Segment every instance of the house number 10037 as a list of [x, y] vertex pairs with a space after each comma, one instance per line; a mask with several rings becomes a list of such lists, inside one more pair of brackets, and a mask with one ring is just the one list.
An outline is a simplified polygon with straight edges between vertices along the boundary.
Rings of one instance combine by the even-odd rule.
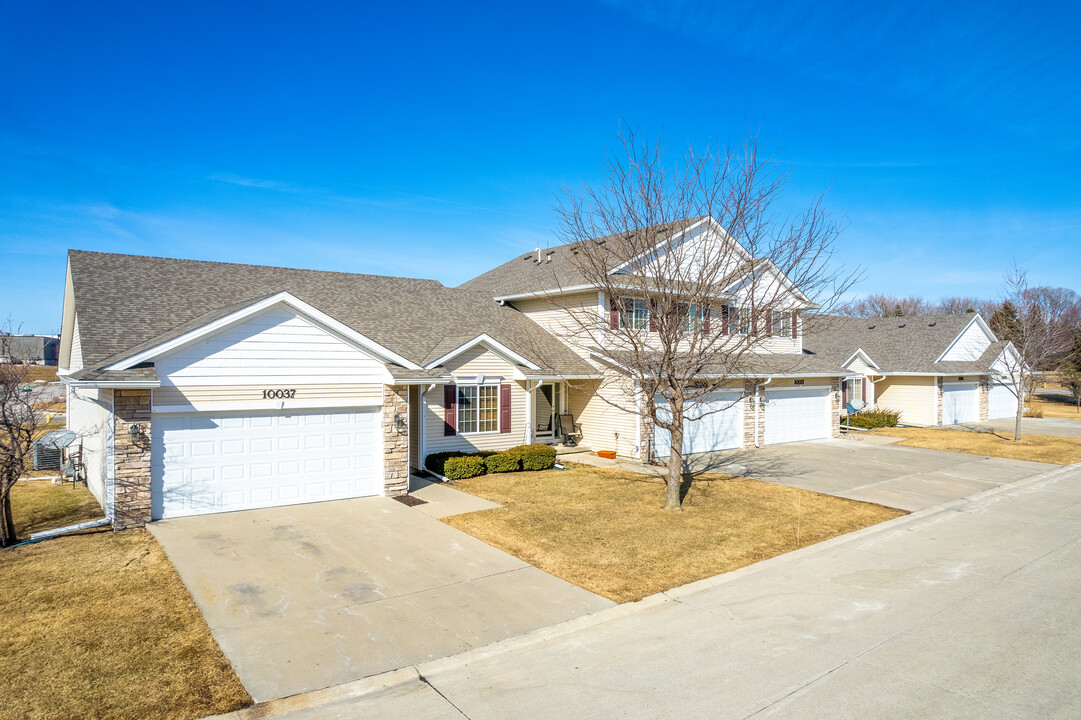
[[295, 398], [296, 390], [294, 389], [263, 389], [263, 399], [290, 399]]

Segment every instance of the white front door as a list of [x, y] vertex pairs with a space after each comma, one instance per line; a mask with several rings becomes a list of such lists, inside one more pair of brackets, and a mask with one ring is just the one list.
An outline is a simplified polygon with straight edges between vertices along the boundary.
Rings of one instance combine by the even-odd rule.
[[1012, 384], [1008, 383], [992, 382], [990, 386], [988, 399], [989, 419], [1011, 418], [1016, 416], [1017, 408], [1017, 395]]
[[154, 414], [152, 421], [152, 515], [154, 519], [381, 494], [380, 409], [353, 409], [336, 411], [319, 410], [221, 413]]
[[765, 427], [765, 445], [827, 438], [831, 437], [832, 421], [829, 386], [804, 386], [806, 387], [766, 390], [764, 395], [765, 405], [764, 419]]
[[[700, 402], [685, 408], [684, 436], [682, 445], [684, 455], [743, 447], [743, 402], [739, 393], [717, 392], [708, 396]], [[658, 457], [668, 457], [671, 452], [671, 433], [657, 426], [654, 435], [654, 454]], [[667, 404], [662, 398], [658, 398], [658, 414], [666, 419], [671, 416]]]
[[944, 383], [942, 390], [942, 425], [949, 425], [961, 423], [977, 422], [979, 418], [979, 396], [978, 383], [972, 382], [958, 382], [956, 383]]

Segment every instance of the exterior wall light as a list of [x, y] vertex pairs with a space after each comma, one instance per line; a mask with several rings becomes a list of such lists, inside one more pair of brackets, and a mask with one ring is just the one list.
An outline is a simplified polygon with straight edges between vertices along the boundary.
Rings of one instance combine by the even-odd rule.
[[142, 437], [143, 432], [143, 428], [141, 424], [137, 423], [134, 423], [129, 425], [128, 429], [130, 442], [135, 443]]

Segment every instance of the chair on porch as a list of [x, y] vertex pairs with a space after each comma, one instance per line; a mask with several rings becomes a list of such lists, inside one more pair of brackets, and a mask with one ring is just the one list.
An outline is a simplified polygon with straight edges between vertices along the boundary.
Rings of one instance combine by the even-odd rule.
[[564, 444], [568, 447], [575, 447], [582, 437], [581, 428], [574, 423], [573, 415], [569, 413], [561, 413], [559, 417], [561, 433], [564, 439]]

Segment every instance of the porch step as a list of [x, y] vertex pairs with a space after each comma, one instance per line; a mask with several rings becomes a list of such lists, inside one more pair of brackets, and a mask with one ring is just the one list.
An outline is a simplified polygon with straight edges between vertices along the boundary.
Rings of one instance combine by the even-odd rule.
[[557, 444], [553, 446], [556, 450], [557, 456], [571, 455], [575, 454], [592, 452], [588, 446], [580, 445], [571, 447], [561, 444]]

